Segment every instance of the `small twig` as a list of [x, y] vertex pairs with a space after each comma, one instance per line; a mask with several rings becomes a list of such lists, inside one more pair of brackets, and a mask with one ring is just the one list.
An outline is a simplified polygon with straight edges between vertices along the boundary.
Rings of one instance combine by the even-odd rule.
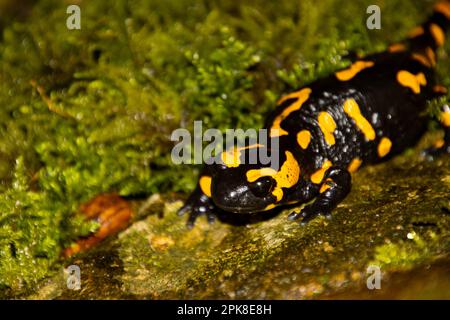
[[49, 110], [50, 111], [59, 115], [66, 118], [73, 118], [71, 115], [61, 110], [58, 110], [55, 106], [53, 102], [50, 98], [46, 93], [44, 88], [40, 85], [37, 84], [36, 80], [30, 80], [30, 83], [32, 87], [36, 89], [42, 99], [46, 104]]

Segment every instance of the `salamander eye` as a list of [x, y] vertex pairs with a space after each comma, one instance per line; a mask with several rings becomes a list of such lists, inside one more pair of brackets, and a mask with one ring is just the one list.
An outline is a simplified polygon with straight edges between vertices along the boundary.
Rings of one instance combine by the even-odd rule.
[[272, 177], [268, 176], [265, 176], [260, 178], [254, 182], [250, 184], [250, 188], [254, 195], [258, 197], [262, 197], [266, 196], [270, 193], [271, 193], [274, 188], [276, 184], [276, 182]]

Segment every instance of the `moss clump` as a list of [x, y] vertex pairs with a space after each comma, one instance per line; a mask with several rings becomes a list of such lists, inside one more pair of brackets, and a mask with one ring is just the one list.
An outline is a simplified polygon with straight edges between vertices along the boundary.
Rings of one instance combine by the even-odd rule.
[[408, 240], [394, 243], [387, 243], [376, 248], [374, 260], [369, 264], [379, 266], [386, 270], [407, 270], [417, 266], [425, 261], [429, 262], [431, 257], [439, 257], [438, 252], [440, 247], [443, 247], [442, 243], [438, 243], [443, 239], [446, 239], [447, 237], [438, 236], [431, 231], [428, 235], [428, 239], [424, 239], [413, 231], [407, 234]]
[[[81, 203], [102, 192], [115, 191], [125, 196], [176, 191], [188, 192], [194, 186], [196, 170], [173, 164], [170, 159], [170, 133], [181, 126], [192, 130], [193, 120], [203, 120], [205, 126], [223, 129], [231, 127], [247, 128], [261, 126], [263, 118], [281, 93], [334, 70], [349, 62], [342, 56], [354, 49], [362, 53], [383, 49], [387, 43], [401, 39], [409, 29], [422, 20], [430, 8], [426, 3], [402, 0], [384, 2], [381, 6], [383, 14], [383, 31], [368, 31], [365, 26], [365, 10], [371, 1], [352, 2], [342, 6], [338, 0], [292, 2], [242, 1], [219, 1], [207, 2], [184, 0], [156, 1], [98, 1], [81, 4], [81, 30], [68, 30], [65, 25], [67, 16], [64, 1], [42, 0], [25, 8], [16, 18], [3, 10], [0, 45], [1, 82], [0, 107], [0, 287], [17, 289], [29, 286], [56, 268], [60, 250], [75, 237], [86, 233], [95, 226], [82, 224], [73, 214]], [[450, 85], [450, 78], [444, 71], [449, 69], [449, 61], [444, 59], [439, 64], [444, 84]]]
[[47, 275], [54, 261], [58, 259], [60, 250], [65, 240], [77, 235], [84, 235], [95, 229], [96, 223], [84, 223], [81, 219], [77, 218], [61, 221], [65, 213], [73, 210], [69, 202], [65, 205], [57, 200], [51, 192], [37, 192], [30, 189], [25, 170], [23, 158], [19, 157], [15, 165], [13, 181], [10, 188], [0, 195], [1, 226], [0, 231], [0, 285], [9, 287], [17, 290], [28, 284], [34, 284], [38, 280]]

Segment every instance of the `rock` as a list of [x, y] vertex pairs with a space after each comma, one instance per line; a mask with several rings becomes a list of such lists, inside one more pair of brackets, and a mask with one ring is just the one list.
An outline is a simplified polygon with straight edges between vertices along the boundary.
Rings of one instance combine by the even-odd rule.
[[[134, 223], [117, 237], [106, 242], [95, 249], [67, 263], [81, 266], [81, 291], [69, 291], [61, 274], [49, 280], [32, 297], [44, 298], [103, 299], [128, 298], [151, 299], [171, 299], [175, 298], [196, 299], [285, 299], [386, 297], [391, 298], [449, 298], [450, 286], [448, 275], [450, 236], [449, 194], [450, 186], [450, 157], [446, 156], [432, 162], [418, 158], [419, 150], [431, 141], [434, 135], [429, 135], [416, 149], [383, 164], [362, 169], [354, 176], [353, 190], [349, 196], [334, 212], [331, 220], [320, 217], [303, 227], [286, 219], [286, 210], [271, 219], [247, 225], [232, 225], [220, 222], [209, 225], [201, 218], [192, 230], [185, 229], [185, 219], [177, 217], [175, 213], [182, 203], [158, 197], [158, 204], [145, 204], [152, 214]], [[368, 265], [379, 267], [382, 274], [380, 290], [369, 290], [366, 286]]]

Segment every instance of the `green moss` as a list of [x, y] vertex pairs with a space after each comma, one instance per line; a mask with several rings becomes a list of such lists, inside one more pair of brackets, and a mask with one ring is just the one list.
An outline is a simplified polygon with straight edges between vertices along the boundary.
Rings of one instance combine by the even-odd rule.
[[[185, 0], [155, 1], [98, 1], [81, 4], [82, 19], [81, 30], [68, 30], [65, 26], [67, 16], [64, 1], [42, 0], [25, 8], [26, 15], [14, 16], [14, 11], [2, 10], [2, 35], [0, 43], [0, 208], [0, 286], [15, 289], [28, 288], [60, 266], [59, 251], [76, 237], [93, 230], [95, 225], [82, 223], [74, 214], [81, 203], [102, 192], [116, 191], [125, 196], [143, 195], [176, 191], [187, 193], [194, 187], [197, 168], [174, 165], [170, 159], [170, 134], [175, 128], [184, 127], [192, 130], [193, 120], [204, 120], [204, 126], [222, 129], [233, 127], [248, 128], [261, 126], [264, 117], [280, 94], [346, 65], [349, 61], [344, 57], [350, 50], [365, 53], [384, 49], [389, 42], [399, 40], [430, 11], [429, 4], [403, 0], [381, 2], [383, 31], [368, 31], [365, 26], [365, 10], [371, 1], [349, 2], [344, 6], [337, 0], [268, 2], [263, 0], [229, 1], [195, 1]], [[450, 85], [449, 59], [441, 59], [438, 66], [443, 84]], [[266, 261], [273, 256], [264, 254], [259, 259]]]
[[402, 241], [395, 243], [390, 243], [382, 245], [376, 248], [374, 260], [368, 265], [376, 265], [381, 267], [385, 270], [407, 270], [416, 267], [425, 261], [429, 263], [430, 258], [439, 256], [436, 251], [436, 248], [442, 246], [439, 242], [442, 238], [433, 233], [428, 234], [428, 239], [423, 239], [413, 231], [407, 234], [408, 241]]
[[0, 287], [6, 286], [18, 291], [27, 285], [34, 284], [50, 271], [53, 263], [59, 257], [61, 246], [65, 245], [67, 240], [78, 235], [85, 235], [96, 229], [96, 223], [84, 223], [78, 218], [62, 221], [65, 212], [71, 212], [70, 203], [65, 205], [57, 200], [51, 191], [39, 192], [30, 190], [29, 181], [26, 175], [23, 158], [19, 156], [14, 169], [14, 177], [10, 188], [0, 195], [0, 219], [1, 224], [0, 231]]

